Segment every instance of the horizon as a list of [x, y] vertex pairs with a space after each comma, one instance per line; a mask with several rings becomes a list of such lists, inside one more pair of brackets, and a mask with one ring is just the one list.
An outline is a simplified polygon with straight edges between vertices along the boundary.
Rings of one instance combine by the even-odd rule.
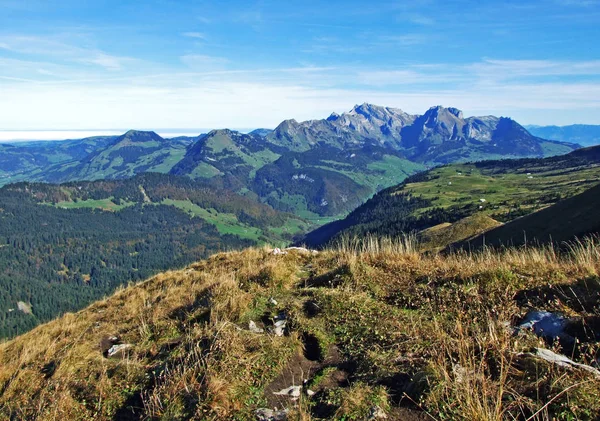
[[[261, 129], [274, 130], [279, 124], [273, 127], [256, 127], [248, 128], [228, 127], [206, 128], [139, 128], [84, 129], [80, 130], [58, 129], [10, 130], [5, 130], [0, 127], [0, 143], [7, 143], [11, 142], [16, 143], [42, 141], [56, 141], [77, 140], [97, 136], [118, 136], [123, 134], [130, 130], [145, 131], [151, 131], [156, 133], [166, 139], [182, 136], [191, 137], [202, 135], [214, 130], [223, 130], [227, 129], [243, 133], [249, 133], [252, 131]], [[531, 127], [541, 127], [548, 126], [563, 127], [575, 125], [588, 125], [584, 123], [573, 123], [562, 125], [539, 125], [516, 122], [526, 128]], [[325, 120], [329, 115], [336, 113], [342, 114], [350, 111], [354, 108], [344, 111], [333, 111], [327, 116], [320, 117]], [[482, 116], [465, 115], [465, 118]], [[370, 105], [381, 106], [377, 104], [361, 103]], [[445, 108], [453, 108], [450, 106], [441, 106]], [[361, 104], [355, 104], [355, 108]], [[511, 118], [510, 116], [501, 116]]]
[[279, 3], [267, 0], [255, 3], [230, 1], [226, 9], [210, 2], [138, 2], [109, 0], [99, 5], [66, 0], [54, 5], [37, 0], [23, 2], [0, 0], [0, 129], [18, 131], [51, 130], [104, 130], [108, 127], [274, 127], [284, 119], [308, 120], [347, 110], [349, 104], [368, 102], [398, 108], [415, 115], [440, 102], [463, 110], [466, 115], [506, 115], [525, 125], [600, 124], [600, 46], [594, 41], [600, 37], [600, 0], [537, 0], [524, 4], [514, 1], [476, 3], [467, 1], [451, 3], [434, 0], [408, 5], [385, 1], [367, 7], [357, 0], [324, 3], [316, 1]]

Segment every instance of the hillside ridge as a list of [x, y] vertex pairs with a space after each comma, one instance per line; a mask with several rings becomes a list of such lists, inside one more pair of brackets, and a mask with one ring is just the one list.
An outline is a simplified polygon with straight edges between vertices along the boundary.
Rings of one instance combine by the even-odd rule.
[[[134, 286], [127, 287], [81, 311], [62, 316], [0, 346], [0, 417], [16, 420], [89, 419], [101, 420], [162, 418], [255, 420], [269, 413], [285, 419], [367, 419], [374, 413], [393, 419], [483, 419], [490, 409], [516, 418], [542, 410], [559, 419], [593, 420], [600, 410], [597, 398], [600, 386], [590, 365], [598, 351], [598, 321], [592, 310], [600, 303], [600, 287], [589, 280], [600, 272], [597, 242], [580, 243], [570, 254], [560, 255], [544, 250], [445, 256], [417, 254], [409, 243], [369, 239], [364, 242], [318, 253], [300, 249], [251, 248], [240, 252], [221, 253], [181, 270], [162, 273]], [[532, 308], [550, 315], [570, 314], [561, 339], [536, 336], [537, 330], [519, 327], [533, 316]], [[563, 352], [563, 366], [541, 359]]]

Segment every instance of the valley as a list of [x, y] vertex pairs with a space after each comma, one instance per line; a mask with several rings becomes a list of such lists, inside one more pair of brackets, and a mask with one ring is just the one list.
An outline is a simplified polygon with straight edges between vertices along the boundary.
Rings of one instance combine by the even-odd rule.
[[[500, 223], [508, 222], [525, 215], [538, 211], [558, 202], [581, 193], [600, 183], [600, 147], [592, 147], [578, 150], [569, 154], [541, 159], [529, 159], [490, 161], [442, 166], [410, 177], [399, 185], [382, 191], [351, 213], [344, 219], [330, 223], [308, 234], [303, 241], [312, 246], [318, 246], [338, 240], [345, 236], [362, 236], [370, 234], [395, 236], [405, 232], [417, 232], [435, 227], [442, 228], [442, 224], [451, 224], [477, 214], [483, 215]], [[432, 243], [423, 247], [443, 248], [455, 241], [459, 241], [484, 231], [475, 225], [465, 231], [465, 237], [450, 238], [441, 244]]]

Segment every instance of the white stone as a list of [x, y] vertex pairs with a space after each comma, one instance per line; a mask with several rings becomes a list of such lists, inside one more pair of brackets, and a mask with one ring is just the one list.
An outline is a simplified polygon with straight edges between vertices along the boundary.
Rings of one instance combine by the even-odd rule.
[[276, 411], [266, 408], [261, 408], [255, 411], [255, 413], [258, 421], [283, 421], [287, 420], [287, 410], [279, 410], [281, 411], [274, 410]]
[[288, 396], [292, 398], [296, 398], [300, 397], [301, 393], [302, 386], [291, 386], [289, 387], [281, 390], [277, 392], [273, 392], [274, 395], [284, 396]]
[[250, 320], [249, 323], [249, 330], [254, 333], [263, 333], [264, 331], [263, 329], [258, 327], [254, 321]]
[[600, 379], [600, 371], [597, 369], [588, 365], [577, 363], [567, 357], [563, 355], [557, 354], [547, 349], [541, 348], [535, 348], [535, 353], [528, 353], [523, 355], [528, 355], [542, 359], [548, 362], [553, 363], [561, 367], [568, 368], [577, 368], [582, 369], [591, 373]]
[[130, 344], [117, 344], [119, 345], [114, 345], [108, 350], [107, 355], [109, 358], [112, 357], [116, 357], [123, 354], [123, 352], [129, 349], [133, 346]]

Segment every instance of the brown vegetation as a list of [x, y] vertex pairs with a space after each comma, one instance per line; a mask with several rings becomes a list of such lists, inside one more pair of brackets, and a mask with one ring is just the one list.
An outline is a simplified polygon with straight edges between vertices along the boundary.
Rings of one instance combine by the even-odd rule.
[[[304, 386], [298, 400], [282, 397], [291, 419], [367, 419], [380, 412], [392, 419], [533, 420], [558, 419], [596, 419], [600, 413], [600, 381], [588, 372], [561, 368], [526, 355], [532, 347], [551, 347], [558, 352], [567, 352], [558, 342], [546, 343], [531, 332], [514, 333], [512, 328], [531, 308], [559, 312], [582, 322], [600, 317], [600, 245], [594, 240], [576, 243], [566, 255], [544, 248], [426, 256], [417, 253], [411, 237], [396, 241], [368, 238], [363, 241], [346, 241], [337, 248], [316, 254], [293, 251], [277, 256], [265, 247], [217, 255], [179, 271], [167, 272], [130, 287], [75, 314], [68, 314], [0, 346], [0, 418], [17, 420], [116, 419], [255, 419], [254, 410], [274, 404], [273, 391], [286, 384]], [[569, 350], [569, 357], [593, 366], [600, 350], [596, 325], [587, 324], [588, 337]], [[132, 347], [117, 358], [105, 358], [106, 339], [112, 336]], [[275, 318], [287, 319], [287, 334], [280, 337], [269, 331]], [[251, 320], [266, 332], [252, 333], [248, 327]]]

